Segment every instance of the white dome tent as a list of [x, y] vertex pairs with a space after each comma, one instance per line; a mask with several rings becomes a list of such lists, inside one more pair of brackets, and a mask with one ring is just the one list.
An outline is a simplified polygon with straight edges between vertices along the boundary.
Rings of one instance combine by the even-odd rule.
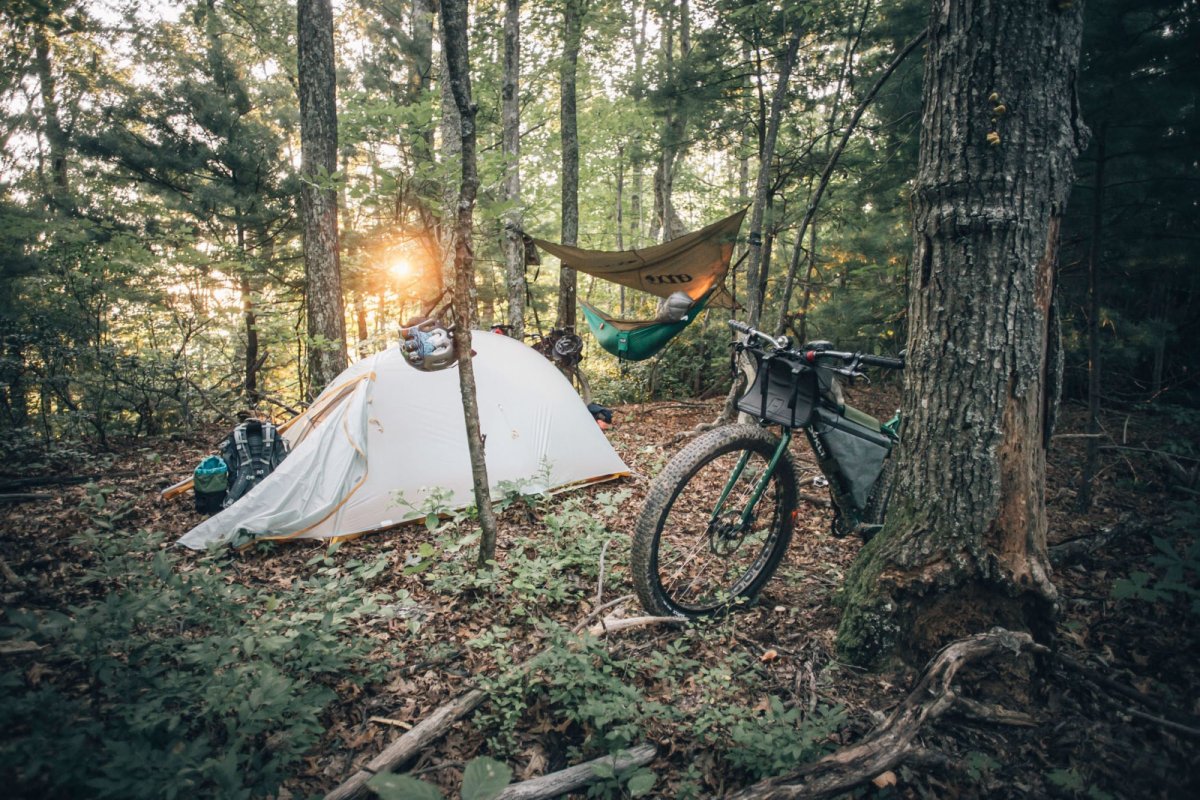
[[[426, 373], [409, 366], [397, 346], [348, 367], [284, 432], [293, 451], [276, 470], [233, 505], [195, 527], [178, 541], [193, 550], [236, 540], [348, 537], [386, 528], [423, 516], [422, 503], [433, 491], [448, 492], [447, 507], [460, 508], [475, 503], [457, 367]], [[504, 336], [478, 331], [473, 333], [474, 367], [489, 478], [495, 496], [498, 486], [519, 486], [526, 492], [540, 492], [601, 481], [628, 474], [628, 467], [619, 458], [568, 381], [551, 363], [526, 345]]]

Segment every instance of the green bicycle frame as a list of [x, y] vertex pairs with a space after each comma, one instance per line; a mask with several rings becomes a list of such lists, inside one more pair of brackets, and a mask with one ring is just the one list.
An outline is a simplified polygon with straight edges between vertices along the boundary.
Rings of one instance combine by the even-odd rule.
[[[763, 473], [760, 477], [748, 502], [742, 511], [739, 522], [739, 529], [744, 529], [749, 522], [755, 507], [762, 496], [779, 462], [789, 445], [792, 437], [791, 429], [784, 427], [781, 434], [780, 441]], [[730, 476], [710, 517], [709, 526], [710, 531], [719, 518], [725, 503], [749, 461], [752, 452], [746, 451], [742, 455]]]

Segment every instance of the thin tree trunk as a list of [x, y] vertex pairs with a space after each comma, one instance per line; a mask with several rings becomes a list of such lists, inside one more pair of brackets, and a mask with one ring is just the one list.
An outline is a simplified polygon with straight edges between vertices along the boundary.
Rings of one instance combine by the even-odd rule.
[[519, 78], [520, 72], [520, 0], [506, 0], [503, 32], [504, 42], [504, 71], [502, 89], [502, 105], [503, 149], [505, 160], [504, 197], [511, 205], [505, 224], [503, 247], [506, 265], [506, 280], [508, 304], [508, 323], [511, 327], [511, 335], [519, 341], [524, 339], [524, 318], [527, 289], [525, 274], [525, 253], [520, 231], [522, 224], [519, 160], [520, 148]]
[[251, 409], [259, 402], [258, 378], [259, 340], [253, 301], [252, 287], [247, 262], [247, 251], [244, 225], [239, 221], [236, 225], [236, 236], [240, 259], [239, 286], [246, 336], [246, 345], [244, 367], [243, 393], [245, 401]]
[[768, 202], [768, 197], [774, 154], [780, 119], [786, 96], [791, 73], [799, 47], [800, 37], [798, 32], [791, 35], [780, 62], [778, 79], [771, 103], [770, 113], [762, 148], [759, 155], [759, 171], [756, 181], [749, 236], [750, 253], [747, 274], [747, 315], [749, 324], [757, 328], [765, 302], [761, 288], [765, 283], [763, 225]]
[[495, 558], [497, 523], [491, 501], [483, 439], [481, 433], [471, 347], [471, 335], [476, 299], [472, 235], [473, 231], [473, 214], [478, 184], [476, 157], [475, 107], [471, 98], [470, 68], [467, 32], [468, 20], [466, 0], [441, 0], [442, 35], [450, 86], [460, 122], [461, 162], [461, 179], [455, 227], [455, 287], [452, 301], [456, 327], [454, 339], [473, 479], [475, 499], [482, 531], [478, 563], [482, 567]]
[[[461, 126], [460, 113], [453, 94], [446, 51], [443, 47], [439, 55], [439, 87], [441, 114], [439, 152], [445, 167], [451, 167], [461, 156]], [[440, 223], [438, 240], [441, 248], [442, 263], [438, 276], [439, 280], [438, 291], [454, 285], [454, 241], [455, 231], [452, 222], [455, 218], [454, 210], [460, 194], [451, 183], [446, 183], [443, 192], [443, 206], [447, 213], [445, 221]]]
[[811, 225], [810, 242], [807, 262], [808, 262], [801, 310], [798, 316], [798, 326], [796, 333], [800, 345], [808, 341], [808, 316], [810, 308], [812, 293], [812, 287], [815, 275], [817, 263], [817, 244], [818, 226], [817, 221], [814, 217]]
[[54, 73], [51, 46], [44, 27], [40, 25], [34, 25], [35, 66], [38, 78], [43, 117], [43, 129], [49, 152], [51, 181], [46, 193], [49, 206], [60, 209], [67, 202], [69, 191], [67, 168], [67, 156], [68, 140], [60, 119], [57, 92], [57, 84]]
[[779, 314], [776, 325], [776, 332], [781, 334], [786, 327], [788, 308], [794, 286], [794, 279], [798, 269], [802, 241], [808, 227], [812, 223], [824, 193], [830, 181], [833, 172], [849, 140], [866, 109], [886, 82], [912, 51], [916, 49], [926, 38], [927, 32], [923, 31], [905, 46], [884, 71], [857, 107], [848, 122], [837, 145], [830, 156], [814, 189], [798, 232], [797, 245], [786, 280]]
[[894, 473], [897, 482], [885, 526], [853, 563], [845, 588], [846, 605], [837, 638], [842, 654], [855, 662], [870, 663], [894, 655], [915, 663], [964, 630], [985, 630], [995, 625], [1024, 628], [1040, 638], [1050, 635], [1055, 598], [1046, 547], [1045, 432], [1051, 397], [1051, 312], [1060, 220], [1073, 182], [1073, 162], [1086, 135], [1074, 94], [1082, 27], [1082, 8], [1027, 0], [999, 4], [974, 0], [936, 0], [932, 4], [918, 176], [913, 194], [915, 252], [909, 311], [910, 326], [903, 411], [905, 434]]
[[1097, 278], [1097, 263], [1102, 252], [1104, 195], [1105, 189], [1107, 123], [1103, 123], [1098, 129], [1095, 181], [1093, 193], [1092, 225], [1087, 267], [1088, 281], [1088, 310], [1087, 329], [1088, 351], [1088, 417], [1087, 432], [1091, 434], [1087, 440], [1085, 459], [1081, 473], [1076, 506], [1081, 511], [1089, 510], [1092, 502], [1092, 486], [1098, 460], [1100, 423], [1100, 388], [1101, 370], [1099, 346], [1100, 330], [1100, 308]]
[[[624, 251], [623, 223], [623, 203], [625, 159], [625, 147], [619, 146], [617, 154], [616, 195], [615, 210], [616, 246], [618, 251]], [[619, 307], [621, 316], [625, 316], [625, 287], [622, 283], [619, 287]]]
[[310, 392], [318, 392], [347, 367], [344, 310], [341, 284], [336, 192], [330, 183], [337, 168], [337, 129], [332, 6], [330, 0], [298, 0], [298, 84], [301, 137], [301, 209], [306, 286], [305, 297], [308, 326], [308, 371]]
[[[579, 215], [578, 206], [579, 150], [577, 123], [576, 94], [577, 66], [586, 0], [565, 0], [563, 8], [563, 26], [564, 34], [563, 53], [560, 66], [560, 119], [562, 154], [561, 196], [562, 244], [572, 246], [578, 243]], [[575, 270], [561, 265], [556, 327], [574, 327], [576, 318], [577, 277]]]

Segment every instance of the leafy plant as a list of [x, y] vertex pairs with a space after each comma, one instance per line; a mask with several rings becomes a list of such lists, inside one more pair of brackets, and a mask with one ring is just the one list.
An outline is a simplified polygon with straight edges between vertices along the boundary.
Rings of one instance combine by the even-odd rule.
[[[477, 757], [468, 762], [464, 770], [460, 794], [462, 800], [489, 800], [501, 792], [511, 781], [512, 771], [507, 765], [488, 757]], [[442, 800], [443, 795], [437, 787], [429, 783], [410, 776], [381, 773], [372, 778], [367, 785], [384, 800]]]
[[246, 798], [273, 793], [323, 734], [322, 716], [342, 683], [362, 685], [382, 678], [383, 666], [365, 658], [375, 643], [357, 633], [358, 626], [370, 623], [386, 597], [369, 589], [371, 575], [379, 575], [388, 560], [336, 562], [331, 553], [321, 557], [314, 572], [281, 592], [277, 586], [249, 587], [227, 580], [231, 554], [205, 556], [182, 571], [175, 551], [162, 549], [163, 536], [143, 531], [108, 532], [119, 511], [103, 491], [94, 491], [83, 504], [93, 525], [74, 542], [94, 555], [84, 581], [93, 595], [60, 613], [8, 611], [9, 632], [42, 644], [47, 655], [35, 681], [11, 671], [0, 677], [0, 757], [6, 787], [19, 795], [45, 797], [150, 798], [201, 797]]

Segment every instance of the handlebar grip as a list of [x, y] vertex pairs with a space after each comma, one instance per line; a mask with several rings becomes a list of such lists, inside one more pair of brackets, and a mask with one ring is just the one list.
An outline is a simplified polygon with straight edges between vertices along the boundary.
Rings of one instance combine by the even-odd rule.
[[754, 330], [747, 324], [730, 318], [727, 322], [730, 327], [741, 333], [749, 335]]
[[891, 369], [904, 369], [906, 361], [902, 358], [870, 355], [865, 354], [860, 357], [860, 362], [864, 365], [881, 367]]

